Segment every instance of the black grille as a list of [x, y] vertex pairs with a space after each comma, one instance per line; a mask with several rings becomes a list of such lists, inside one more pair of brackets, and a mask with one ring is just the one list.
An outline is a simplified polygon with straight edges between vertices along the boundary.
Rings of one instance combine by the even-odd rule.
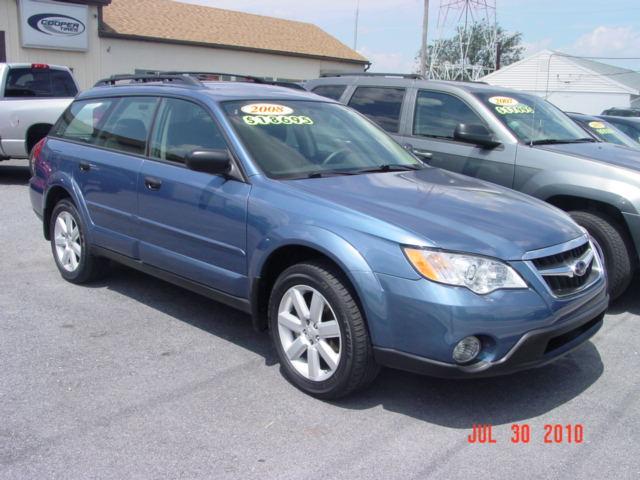
[[589, 243], [584, 244], [571, 250], [570, 250], [546, 257], [544, 257], [533, 260], [534, 265], [540, 270], [558, 267], [573, 263], [576, 260], [584, 255], [589, 249]]
[[[555, 295], [560, 296], [566, 296], [579, 290], [585, 285], [593, 280], [593, 269], [594, 261], [591, 261], [584, 276], [575, 276], [571, 277], [565, 276], [543, 276], [544, 280]], [[589, 242], [570, 250], [553, 255], [532, 260], [535, 267], [539, 270], [543, 270], [571, 265], [588, 251], [590, 247]]]

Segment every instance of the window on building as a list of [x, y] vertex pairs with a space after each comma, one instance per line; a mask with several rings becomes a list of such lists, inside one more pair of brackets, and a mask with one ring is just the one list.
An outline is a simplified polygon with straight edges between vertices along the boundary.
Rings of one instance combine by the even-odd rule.
[[5, 97], [40, 97], [51, 98], [58, 97], [63, 98], [74, 97], [78, 92], [75, 84], [69, 72], [65, 70], [60, 70], [45, 68], [13, 68], [9, 70], [7, 77], [5, 88]]
[[341, 97], [346, 88], [346, 85], [322, 85], [312, 89], [312, 92], [318, 95], [338, 101]]
[[152, 137], [150, 152], [151, 157], [175, 162], [184, 163], [187, 155], [194, 150], [211, 149], [223, 149], [227, 148], [226, 142], [215, 122], [207, 111], [202, 107], [192, 102], [175, 99], [164, 99], [158, 113], [156, 124]]
[[414, 135], [443, 138], [453, 138], [454, 131], [457, 126], [462, 123], [467, 124], [484, 124], [480, 118], [468, 105], [458, 98], [452, 95], [444, 93], [420, 90], [418, 93], [415, 110], [413, 131]]
[[146, 141], [157, 103], [156, 98], [146, 97], [125, 97], [120, 100], [106, 120], [104, 127], [100, 128], [96, 144], [103, 147], [134, 154], [144, 155], [146, 148]]
[[405, 93], [405, 88], [375, 87], [358, 87], [355, 92], [348, 105], [363, 114], [376, 123], [385, 130], [392, 133], [397, 133], [399, 129], [401, 108]]

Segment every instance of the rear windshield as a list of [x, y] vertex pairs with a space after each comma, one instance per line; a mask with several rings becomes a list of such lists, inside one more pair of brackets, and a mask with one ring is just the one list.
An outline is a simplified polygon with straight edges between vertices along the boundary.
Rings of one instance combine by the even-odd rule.
[[71, 98], [76, 96], [78, 92], [75, 84], [69, 72], [62, 70], [43, 68], [13, 68], [9, 70], [5, 86], [4, 97], [30, 97], [53, 98]]
[[256, 162], [267, 175], [274, 178], [300, 178], [317, 175], [354, 174], [362, 170], [385, 166], [413, 169], [421, 168], [422, 163], [410, 154], [379, 128], [357, 113], [339, 104], [319, 102], [295, 101], [249, 101], [239, 102], [225, 102], [224, 109], [234, 128]]

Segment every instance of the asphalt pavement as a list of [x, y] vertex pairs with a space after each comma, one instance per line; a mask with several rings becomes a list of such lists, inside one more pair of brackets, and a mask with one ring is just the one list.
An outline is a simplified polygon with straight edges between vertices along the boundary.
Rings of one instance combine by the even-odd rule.
[[[506, 377], [460, 381], [441, 380], [385, 369], [370, 389], [338, 402], [323, 402], [300, 393], [282, 377], [268, 336], [254, 333], [248, 316], [162, 281], [119, 266], [103, 282], [78, 287], [61, 279], [28, 198], [26, 161], [0, 162], [0, 471], [0, 479], [360, 479], [463, 479], [640, 478], [640, 281], [636, 281], [622, 300], [612, 306], [601, 331], [588, 343], [552, 365]], [[495, 443], [473, 444], [467, 440], [474, 424], [492, 424]], [[511, 443], [513, 424], [529, 425], [530, 442]], [[562, 425], [562, 443], [544, 443], [546, 425]], [[584, 431], [582, 443], [568, 443], [568, 432]]]

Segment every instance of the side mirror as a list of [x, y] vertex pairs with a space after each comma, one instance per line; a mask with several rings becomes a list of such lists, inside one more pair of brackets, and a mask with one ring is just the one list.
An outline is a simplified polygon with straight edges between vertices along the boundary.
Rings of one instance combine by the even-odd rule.
[[495, 140], [492, 134], [484, 125], [478, 124], [465, 124], [461, 123], [455, 128], [453, 136], [456, 140], [481, 146], [487, 148], [493, 148], [501, 144], [500, 142]]
[[195, 150], [189, 153], [186, 157], [186, 164], [187, 168], [196, 171], [208, 173], [216, 175], [227, 175], [231, 170], [231, 157], [229, 151], [225, 149], [211, 149], [207, 150]]

